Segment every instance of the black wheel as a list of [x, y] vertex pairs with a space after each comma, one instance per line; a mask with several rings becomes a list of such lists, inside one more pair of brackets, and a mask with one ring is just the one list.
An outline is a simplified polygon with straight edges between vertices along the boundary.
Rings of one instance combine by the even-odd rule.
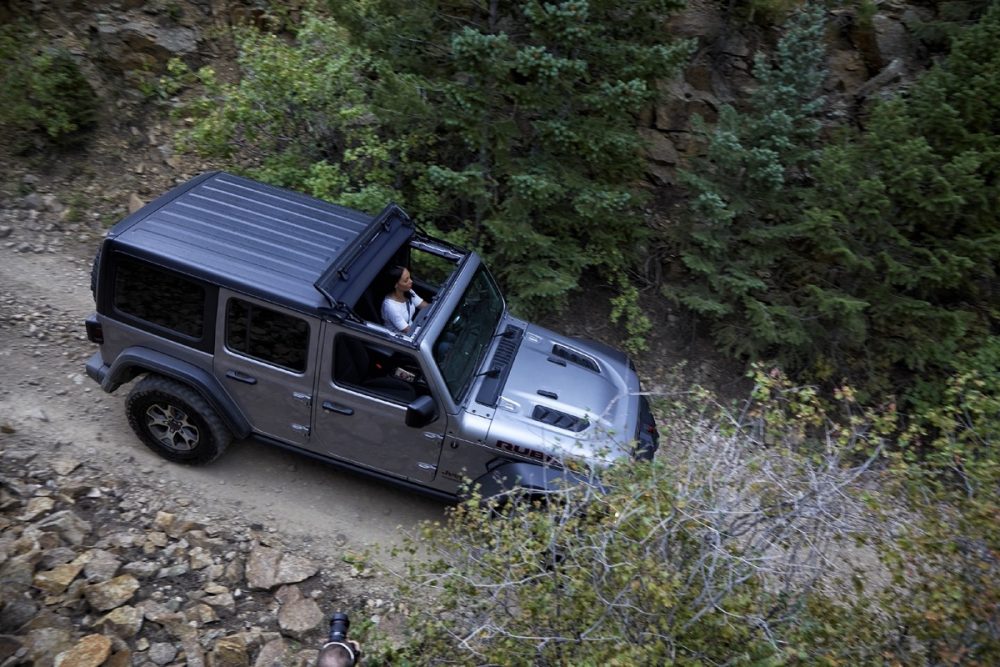
[[211, 462], [221, 455], [232, 439], [232, 435], [216, 413], [200, 395], [188, 386], [160, 376], [152, 375], [142, 379], [130, 393], [126, 401], [126, 408], [129, 424], [146, 446], [168, 460], [198, 464]]

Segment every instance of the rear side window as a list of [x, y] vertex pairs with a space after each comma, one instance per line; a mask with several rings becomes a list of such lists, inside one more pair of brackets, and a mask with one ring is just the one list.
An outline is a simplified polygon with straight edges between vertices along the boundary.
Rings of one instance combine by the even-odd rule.
[[294, 372], [305, 372], [309, 341], [309, 325], [305, 320], [238, 299], [230, 299], [226, 314], [226, 345], [231, 350]]
[[114, 299], [114, 308], [125, 314], [197, 340], [202, 337], [204, 330], [206, 291], [201, 285], [178, 274], [125, 257], [119, 257], [116, 261]]

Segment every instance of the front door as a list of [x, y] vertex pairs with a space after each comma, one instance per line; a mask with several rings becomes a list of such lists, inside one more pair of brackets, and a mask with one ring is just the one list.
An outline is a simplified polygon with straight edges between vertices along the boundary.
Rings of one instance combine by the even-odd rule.
[[214, 371], [216, 376], [239, 406], [255, 431], [282, 441], [302, 446], [309, 442], [316, 342], [319, 337], [318, 320], [310, 320], [298, 313], [224, 290], [220, 290]]
[[377, 339], [363, 337], [326, 322], [321, 344], [318, 388], [314, 408], [314, 434], [309, 447], [317, 452], [421, 483], [431, 482], [436, 474], [447, 420], [441, 409], [436, 421], [422, 428], [412, 428], [405, 424], [406, 407], [418, 396], [431, 394], [421, 366], [414, 352]]

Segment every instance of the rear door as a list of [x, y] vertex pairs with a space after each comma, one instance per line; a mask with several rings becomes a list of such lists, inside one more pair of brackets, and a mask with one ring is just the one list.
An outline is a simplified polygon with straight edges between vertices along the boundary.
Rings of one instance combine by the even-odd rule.
[[309, 442], [315, 355], [319, 335], [318, 322], [293, 311], [225, 290], [220, 290], [214, 368], [215, 374], [241, 409], [255, 431], [288, 443], [304, 446]]
[[427, 483], [435, 479], [447, 418], [439, 404], [438, 418], [424, 428], [411, 428], [404, 423], [407, 405], [420, 395], [434, 395], [424, 379], [425, 373], [414, 351], [374, 337], [367, 337], [325, 322], [325, 328], [319, 352], [318, 383], [314, 408], [314, 431], [309, 447], [317, 452], [421, 483]]

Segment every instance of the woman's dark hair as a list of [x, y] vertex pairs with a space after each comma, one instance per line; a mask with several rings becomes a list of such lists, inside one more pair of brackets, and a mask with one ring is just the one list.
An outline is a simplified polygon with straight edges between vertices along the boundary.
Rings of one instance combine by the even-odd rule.
[[409, 270], [408, 267], [398, 265], [390, 268], [384, 272], [383, 277], [384, 275], [385, 293], [391, 293], [395, 288], [395, 286], [399, 281], [404, 270]]

